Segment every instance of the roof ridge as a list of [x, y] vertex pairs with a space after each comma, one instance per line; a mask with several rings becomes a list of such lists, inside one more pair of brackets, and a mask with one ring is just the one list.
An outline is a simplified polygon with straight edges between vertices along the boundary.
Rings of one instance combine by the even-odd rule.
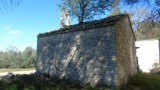
[[71, 32], [76, 31], [80, 31], [89, 29], [96, 28], [104, 26], [112, 25], [116, 23], [116, 22], [121, 20], [123, 18], [130, 15], [126, 14], [119, 14], [121, 15], [116, 15], [107, 17], [100, 20], [94, 20], [86, 22], [82, 23], [84, 24], [79, 24], [71, 25], [65, 28], [62, 28], [58, 30], [53, 30], [49, 32], [41, 33], [38, 34], [38, 37], [49, 36], [47, 35], [55, 34], [59, 34]]

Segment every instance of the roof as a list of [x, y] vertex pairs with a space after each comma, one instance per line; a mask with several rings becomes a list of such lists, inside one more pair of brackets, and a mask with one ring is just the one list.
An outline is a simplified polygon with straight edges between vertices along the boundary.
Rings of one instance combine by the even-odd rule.
[[100, 27], [106, 26], [113, 25], [117, 22], [121, 20], [123, 18], [127, 16], [128, 17], [130, 16], [127, 14], [119, 14], [121, 15], [110, 16], [106, 18], [100, 20], [96, 20], [87, 22], [85, 22], [82, 24], [71, 25], [71, 26], [64, 28], [58, 29], [60, 30], [55, 30], [48, 32], [43, 33], [39, 33], [38, 37], [42, 37], [55, 34], [61, 34], [70, 32], [77, 31], [87, 30]]

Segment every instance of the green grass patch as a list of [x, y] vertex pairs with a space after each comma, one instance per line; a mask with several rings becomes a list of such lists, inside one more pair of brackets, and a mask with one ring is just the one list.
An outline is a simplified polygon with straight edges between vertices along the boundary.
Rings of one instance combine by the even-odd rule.
[[134, 90], [134, 88], [140, 88], [140, 90], [160, 90], [160, 74], [156, 74], [144, 73], [138, 73], [138, 74], [130, 78], [129, 82], [127, 86], [129, 89], [130, 90]]
[[86, 85], [82, 86], [78, 83], [80, 82], [73, 81], [69, 81], [65, 79], [59, 79], [52, 77], [48, 76], [50, 75], [44, 74], [33, 74], [29, 75], [14, 75], [10, 77], [4, 76], [6, 77], [3, 77], [0, 81], [0, 90], [115, 90], [117, 89], [113, 89], [105, 87], [99, 87], [95, 85]]
[[20, 69], [22, 68], [16, 69], [4, 69], [0, 68], [0, 72], [8, 72], [21, 71], [27, 71], [32, 70], [36, 70], [36, 68], [32, 68]]
[[[116, 90], [116, 89], [105, 87], [101, 87], [94, 85], [89, 85], [89, 84], [81, 86], [79, 82], [74, 81], [70, 81], [63, 79], [59, 79], [52, 77], [51, 77], [47, 74], [33, 74], [29, 75], [14, 75], [10, 77], [4, 76], [0, 81], [0, 90]], [[143, 73], [139, 73], [132, 77], [131, 77], [128, 83], [128, 84], [123, 86], [122, 89], [118, 89], [121, 90], [160, 90], [160, 74], [155, 74]]]

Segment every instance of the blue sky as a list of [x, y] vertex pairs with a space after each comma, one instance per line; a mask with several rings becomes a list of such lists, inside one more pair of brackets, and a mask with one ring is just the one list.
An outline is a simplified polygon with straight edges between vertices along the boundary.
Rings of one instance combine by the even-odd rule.
[[[37, 45], [37, 37], [38, 33], [42, 33], [47, 32], [53, 30], [59, 29], [60, 25], [60, 12], [57, 6], [60, 0], [21, 0], [21, 2], [19, 6], [13, 10], [9, 10], [9, 8], [7, 11], [3, 10], [3, 14], [1, 11], [0, 14], [0, 50], [4, 50], [9, 46], [13, 46], [17, 47], [19, 51], [23, 51], [26, 47], [31, 46], [36, 49]], [[76, 19], [71, 19], [71, 24], [73, 24], [78, 23]], [[145, 11], [143, 10], [141, 9], [141, 11]], [[106, 16], [106, 15], [102, 17], [102, 18]], [[123, 7], [124, 8], [122, 5], [121, 10], [122, 8]]]
[[[3, 9], [3, 14], [1, 11], [0, 14], [0, 50], [5, 50], [9, 45], [14, 46], [18, 48], [18, 50], [23, 51], [27, 46], [31, 46], [36, 49], [37, 43], [37, 37], [38, 33], [48, 32], [49, 31], [57, 29], [60, 27], [60, 12], [57, 6], [59, 0], [22, 0], [19, 6], [13, 10], [9, 10], [5, 11]], [[71, 24], [76, 23], [76, 21], [71, 21]]]

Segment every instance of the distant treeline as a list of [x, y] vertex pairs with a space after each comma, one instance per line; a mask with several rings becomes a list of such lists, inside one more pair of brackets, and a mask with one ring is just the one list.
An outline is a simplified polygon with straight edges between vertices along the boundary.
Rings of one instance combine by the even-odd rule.
[[21, 68], [35, 68], [36, 58], [36, 50], [31, 47], [27, 47], [24, 51], [19, 51], [16, 47], [10, 46], [4, 51], [0, 51], [0, 68], [5, 68], [3, 69], [8, 68], [12, 68], [16, 69]]

